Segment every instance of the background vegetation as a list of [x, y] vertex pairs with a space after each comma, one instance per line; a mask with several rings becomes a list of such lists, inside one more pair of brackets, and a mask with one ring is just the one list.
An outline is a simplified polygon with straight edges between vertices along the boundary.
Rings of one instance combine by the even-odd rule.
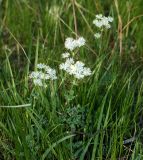
[[[119, 160], [126, 159], [139, 160], [143, 159], [143, 138], [142, 134], [143, 120], [143, 81], [142, 83], [143, 75], [143, 51], [143, 1], [141, 0], [51, 0], [0, 0], [0, 107], [0, 160], [37, 160], [41, 159], [54, 160], [70, 160], [74, 159], [87, 160], [106, 159]], [[87, 41], [86, 46], [79, 51], [79, 57], [83, 61], [91, 68], [94, 74], [90, 77], [79, 82], [75, 86], [69, 79], [63, 80], [63, 75], [59, 73], [60, 78], [53, 83], [49, 82], [48, 88], [45, 90], [34, 87], [29, 78], [29, 74], [35, 67], [37, 63], [43, 62], [55, 68], [62, 62], [61, 55], [64, 51], [64, 42], [66, 37], [76, 37], [76, 35], [84, 37]], [[93, 35], [98, 31], [92, 23], [95, 15], [100, 13], [114, 17], [111, 30], [106, 32], [100, 40], [96, 40]]]

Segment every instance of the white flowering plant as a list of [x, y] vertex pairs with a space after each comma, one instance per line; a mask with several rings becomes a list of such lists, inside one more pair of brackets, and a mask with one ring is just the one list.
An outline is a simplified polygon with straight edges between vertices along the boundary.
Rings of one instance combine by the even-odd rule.
[[56, 70], [51, 68], [51, 67], [48, 66], [42, 63], [38, 63], [36, 67], [37, 71], [30, 72], [32, 73], [29, 75], [30, 79], [32, 79], [35, 86], [44, 87], [46, 88], [47, 86], [46, 82], [48, 81], [46, 80], [56, 80], [57, 78], [56, 74]]
[[62, 57], [65, 58], [65, 62], [61, 63], [59, 67], [61, 71], [62, 70], [64, 71], [68, 74], [74, 76], [74, 78], [78, 79], [82, 79], [87, 76], [90, 76], [91, 75], [91, 71], [90, 68], [85, 67], [85, 64], [81, 61], [75, 61], [74, 59], [76, 54], [74, 52], [75, 49], [78, 48], [79, 48], [85, 45], [86, 41], [83, 37], [79, 37], [78, 39], [74, 39], [70, 37], [68, 38], [66, 38], [65, 43], [65, 48], [73, 53], [69, 54], [71, 53], [67, 52], [62, 54]]
[[70, 37], [68, 37], [67, 39], [66, 37], [65, 44], [65, 48], [71, 51], [72, 51], [76, 48], [78, 48], [85, 45], [85, 41], [86, 42], [84, 38], [82, 37], [77, 38], [79, 39], [74, 39]]
[[[69, 84], [67, 90], [64, 94], [64, 96], [66, 100], [66, 104], [68, 105], [74, 100], [77, 95], [74, 90], [74, 87], [79, 85], [80, 82], [86, 77], [88, 77], [92, 75], [92, 72], [90, 68], [86, 67], [86, 66], [80, 59], [79, 61], [80, 55], [81, 54], [76, 54], [80, 52], [79, 49], [85, 45], [86, 41], [83, 37], [80, 37], [76, 39], [69, 37], [70, 38], [66, 38], [65, 43], [65, 47], [68, 52], [63, 53], [62, 56], [62, 61], [63, 61], [59, 66], [60, 71], [64, 71], [61, 73], [66, 73], [62, 76], [64, 77], [63, 80], [64, 84], [67, 80], [68, 85], [70, 81], [70, 86]], [[64, 58], [64, 62], [63, 60]]]
[[93, 24], [96, 26], [99, 31], [100, 32], [95, 33], [94, 36], [97, 40], [98, 39], [102, 36], [102, 32], [105, 30], [107, 30], [111, 28], [111, 24], [113, 21], [113, 17], [109, 16], [108, 17], [104, 16], [101, 14], [97, 14], [95, 19], [93, 20]]
[[[65, 59], [65, 62], [64, 62], [59, 65], [59, 69], [64, 71], [68, 74], [79, 80], [79, 79], [83, 79], [83, 78], [91, 75], [92, 73], [90, 68], [84, 66], [86, 65], [81, 61], [77, 60], [75, 62], [74, 58], [75, 54], [73, 54], [75, 49], [84, 46], [86, 41], [83, 37], [79, 37], [78, 39], [74, 39], [70, 37], [65, 39], [65, 48], [70, 51], [62, 54], [62, 58]], [[59, 77], [56, 76], [56, 70], [42, 63], [38, 63], [36, 67], [37, 71], [32, 71], [29, 77], [32, 79], [35, 86], [44, 87], [46, 88], [47, 86], [47, 80], [55, 80]]]

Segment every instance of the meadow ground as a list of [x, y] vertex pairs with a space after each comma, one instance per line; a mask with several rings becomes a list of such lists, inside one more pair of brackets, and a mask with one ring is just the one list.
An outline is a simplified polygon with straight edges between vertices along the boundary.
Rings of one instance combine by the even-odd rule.
[[[143, 155], [143, 80], [143, 0], [0, 0], [0, 160], [99, 160], [124, 160], [143, 160]], [[60, 64], [65, 61], [62, 57], [62, 53], [69, 51], [74, 60], [84, 62], [85, 66], [90, 68], [92, 73], [82, 79], [78, 79], [80, 75], [75, 74], [76, 68], [73, 64], [68, 71], [70, 75], [59, 68]], [[56, 70], [57, 79], [42, 81], [47, 87], [34, 85], [34, 83], [41, 84], [41, 81], [34, 81], [28, 76], [35, 70], [36, 73], [38, 63], [43, 63]], [[72, 51], [67, 50], [64, 43], [67, 37], [71, 37], [75, 39], [82, 36], [86, 40], [85, 45]], [[101, 29], [94, 25], [93, 21], [98, 14], [114, 17], [109, 29]], [[97, 33], [102, 32], [101, 38]], [[81, 71], [84, 66], [80, 66]]]

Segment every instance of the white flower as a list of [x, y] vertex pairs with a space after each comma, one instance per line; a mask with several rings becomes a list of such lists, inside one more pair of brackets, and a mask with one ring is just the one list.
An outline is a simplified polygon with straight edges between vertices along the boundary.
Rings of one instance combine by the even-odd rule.
[[91, 70], [88, 68], [83, 66], [86, 64], [82, 63], [84, 62], [78, 61], [74, 64], [74, 68], [72, 65], [70, 73], [71, 72], [77, 79], [81, 79], [85, 77], [86, 76], [92, 75], [91, 74]]
[[69, 72], [70, 68], [71, 65], [75, 63], [74, 62], [73, 58], [69, 58], [65, 60], [67, 61], [66, 62], [61, 64], [60, 63], [60, 68], [61, 70], [65, 70], [65, 71]]
[[39, 69], [43, 69], [47, 66], [45, 64], [39, 63], [38, 65], [37, 63], [37, 68]]
[[92, 74], [90, 68], [84, 67], [84, 71], [83, 72], [85, 76], [90, 76]]
[[65, 63], [60, 64], [60, 69], [65, 71], [69, 74], [74, 76], [75, 78], [80, 79], [85, 78], [83, 77], [87, 76], [91, 75], [91, 71], [90, 68], [84, 67], [85, 65], [83, 62], [79, 61], [73, 62], [75, 61], [71, 58], [72, 59], [67, 59], [65, 62]]
[[103, 17], [101, 21], [103, 26], [109, 25], [109, 22], [107, 17]]
[[109, 22], [113, 22], [113, 18], [110, 16], [108, 16], [108, 20]]
[[113, 18], [110, 16], [107, 17], [103, 16], [101, 15], [103, 14], [98, 14], [100, 15], [96, 15], [96, 19], [94, 21], [93, 19], [93, 24], [97, 27], [99, 28], [104, 27], [107, 29], [111, 28], [111, 27], [110, 23], [113, 22]]
[[94, 36], [95, 38], [99, 39], [101, 36], [101, 34], [99, 33], [95, 33]]
[[101, 14], [97, 14], [99, 15], [96, 15], [97, 20], [98, 19], [102, 19], [103, 15]]
[[109, 25], [108, 23], [105, 27], [106, 29], [110, 29], [111, 27], [110, 23]]
[[50, 68], [47, 70], [46, 69], [47, 75], [51, 78], [49, 79], [53, 80], [57, 79], [56, 72], [54, 69]]
[[32, 79], [33, 79], [33, 83], [37, 86], [41, 86], [46, 87], [47, 85], [46, 86], [45, 81], [50, 79], [53, 80], [57, 79], [56, 72], [55, 70], [44, 64], [41, 63], [37, 65], [37, 69], [40, 69], [40, 71], [36, 71], [30, 72], [32, 73], [28, 76]]
[[72, 51], [73, 50], [75, 49], [73, 48], [76, 48], [75, 42], [73, 38], [67, 38], [65, 42], [65, 48], [66, 48]]
[[44, 68], [47, 73], [49, 70], [50, 69], [52, 69], [48, 66], [44, 66], [46, 67]]
[[102, 21], [100, 21], [96, 19], [94, 21], [93, 19], [93, 24], [97, 26], [99, 28], [101, 28], [103, 26]]
[[40, 79], [34, 79], [33, 82], [36, 86], [43, 86], [42, 80]]
[[65, 43], [65, 48], [71, 50], [69, 51], [73, 51], [75, 48], [80, 47], [85, 45], [85, 39], [82, 37], [77, 38], [79, 39], [74, 39], [70, 37], [68, 38], [66, 38]]
[[42, 72], [36, 71], [34, 72], [32, 72], [29, 77], [32, 79], [34, 79], [39, 78], [39, 77], [41, 73]]
[[67, 52], [62, 54], [62, 58], [67, 58], [71, 55]]
[[39, 74], [38, 78], [42, 80], [44, 80], [46, 76], [46, 74], [42, 72], [39, 72]]
[[85, 40], [83, 37], [80, 37], [76, 40], [77, 46], [78, 47], [84, 46], [86, 41]]

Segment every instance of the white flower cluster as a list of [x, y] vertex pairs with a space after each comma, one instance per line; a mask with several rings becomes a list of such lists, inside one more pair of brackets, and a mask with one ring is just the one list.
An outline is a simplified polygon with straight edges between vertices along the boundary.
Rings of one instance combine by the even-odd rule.
[[69, 57], [70, 55], [70, 53], [66, 52], [62, 54], [62, 58], [64, 58], [64, 59]]
[[[101, 31], [102, 33], [102, 31], [105, 27], [105, 29], [110, 29], [111, 28], [111, 24], [109, 23], [113, 22], [113, 18], [109, 16], [107, 17], [103, 16], [102, 14], [98, 14], [97, 16], [96, 14], [96, 19], [93, 20], [93, 24], [100, 29], [101, 29]], [[94, 36], [97, 40], [98, 39], [101, 37], [101, 33], [100, 33], [95, 33]]]
[[97, 19], [93, 20], [93, 24], [97, 26], [99, 28], [105, 27], [107, 29], [111, 28], [111, 27], [110, 23], [113, 22], [113, 18], [109, 16], [107, 17], [103, 16], [102, 14], [98, 14], [97, 16], [96, 14], [96, 18]]
[[[64, 63], [61, 63], [59, 67], [61, 71], [62, 70], [66, 71], [69, 74], [74, 76], [75, 78], [80, 79], [84, 78], [86, 76], [90, 76], [92, 74], [90, 68], [85, 67], [85, 64], [83, 62], [79, 61], [77, 61], [75, 62], [73, 58], [70, 57], [70, 53], [68, 52], [62, 54], [62, 58], [66, 59]], [[75, 48], [79, 47], [84, 46], [86, 41], [85, 40], [83, 37], [79, 37], [78, 39], [74, 39], [70, 37], [65, 40], [65, 48], [71, 50], [69, 51], [73, 51]]]
[[94, 36], [97, 40], [98, 39], [101, 37], [101, 34], [99, 33], [95, 33]]
[[[65, 62], [60, 64], [59, 68], [61, 69], [59, 70], [63, 70], [65, 71], [69, 74], [74, 76], [74, 77], [78, 79], [82, 79], [86, 76], [90, 76], [92, 74], [90, 68], [85, 67], [85, 64], [83, 62], [79, 61], [74, 61], [74, 59], [70, 57], [70, 52], [66, 52], [62, 54], [62, 58], [65, 59]], [[46, 65], [42, 63], [38, 63], [36, 67], [37, 67], [37, 71], [33, 71], [29, 76], [33, 81], [33, 83], [37, 86], [43, 87], [47, 87], [46, 82], [48, 80], [53, 80], [57, 79], [56, 72], [55, 70]], [[79, 37], [79, 38], [75, 40], [76, 39], [71, 38], [67, 38], [65, 42], [65, 48], [70, 49], [68, 50], [73, 51], [76, 47], [80, 47], [84, 45], [85, 45], [85, 39], [83, 37]]]
[[47, 85], [45, 83], [46, 80], [53, 80], [57, 79], [56, 72], [55, 70], [44, 64], [40, 63], [41, 64], [37, 64], [37, 67], [38, 71], [34, 71], [31, 73], [29, 77], [32, 79], [33, 79], [33, 83], [37, 86], [42, 86], [47, 87]]
[[71, 50], [69, 51], [73, 51], [75, 48], [79, 47], [84, 46], [86, 41], [85, 40], [83, 37], [79, 37], [78, 39], [74, 39], [70, 37], [66, 39], [65, 44], [65, 48]]
[[60, 69], [65, 71], [69, 74], [74, 76], [75, 78], [80, 79], [84, 78], [86, 76], [90, 76], [91, 74], [91, 72], [90, 68], [85, 67], [85, 64], [83, 62], [79, 61], [74, 62], [74, 59], [72, 58], [67, 58], [65, 62], [65, 63], [60, 64]]

